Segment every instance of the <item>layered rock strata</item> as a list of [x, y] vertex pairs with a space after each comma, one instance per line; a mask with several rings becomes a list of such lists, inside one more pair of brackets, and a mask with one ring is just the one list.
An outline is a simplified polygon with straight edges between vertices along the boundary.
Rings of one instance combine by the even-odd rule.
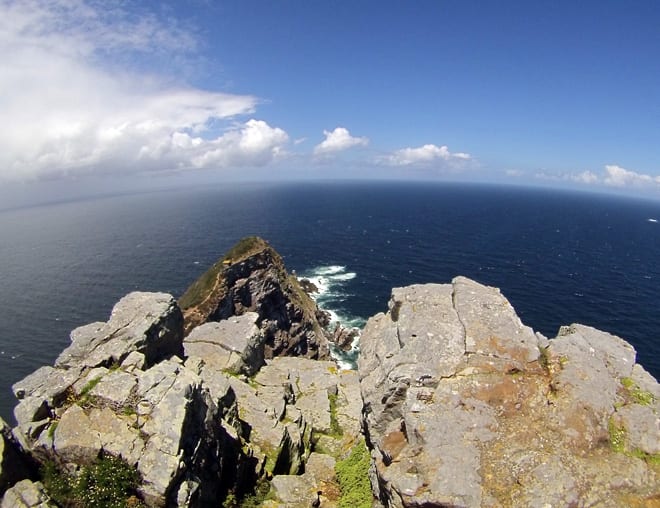
[[620, 338], [579, 324], [562, 329], [558, 337], [550, 341], [523, 325], [510, 304], [497, 290], [458, 276], [450, 285], [427, 284], [394, 289], [387, 313], [371, 317], [362, 334], [359, 370], [364, 407], [364, 423], [374, 462], [372, 484], [383, 505], [395, 507], [441, 506], [642, 506], [660, 499], [658, 452], [660, 444], [660, 392], [657, 382], [635, 362], [635, 350]]

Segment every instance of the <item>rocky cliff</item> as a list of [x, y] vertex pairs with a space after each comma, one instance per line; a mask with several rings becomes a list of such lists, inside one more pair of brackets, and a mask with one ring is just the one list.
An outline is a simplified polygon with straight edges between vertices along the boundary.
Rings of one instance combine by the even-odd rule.
[[660, 387], [635, 361], [635, 349], [618, 337], [578, 324], [563, 328], [551, 341], [524, 326], [500, 291], [458, 276], [451, 284], [427, 284], [394, 289], [388, 312], [371, 317], [362, 334], [359, 371], [339, 371], [333, 362], [317, 359], [327, 346], [318, 309], [285, 271], [280, 257], [261, 239], [248, 239], [204, 275], [179, 301], [163, 293], [131, 293], [116, 304], [107, 322], [88, 325], [72, 331], [72, 343], [51, 367], [43, 367], [15, 385], [17, 427], [10, 429], [0, 421], [0, 494], [3, 508], [41, 506], [243, 506], [336, 507], [657, 506], [660, 502]]
[[218, 321], [247, 312], [256, 312], [258, 316], [258, 326], [262, 329], [265, 339], [265, 353], [267, 358], [282, 355], [293, 355], [316, 359], [329, 359], [328, 343], [323, 325], [327, 319], [303, 289], [295, 276], [288, 274], [281, 257], [266, 241], [257, 237], [249, 237], [242, 240], [197, 280], [190, 287], [179, 300], [184, 315], [186, 335], [199, 324], [211, 321]]

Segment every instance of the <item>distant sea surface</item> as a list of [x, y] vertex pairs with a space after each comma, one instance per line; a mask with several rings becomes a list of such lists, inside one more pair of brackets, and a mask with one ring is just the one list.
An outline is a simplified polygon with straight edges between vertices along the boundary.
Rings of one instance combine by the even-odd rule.
[[248, 184], [124, 195], [18, 209], [0, 212], [0, 415], [8, 421], [15, 403], [10, 386], [42, 365], [50, 365], [69, 341], [69, 330], [89, 322], [107, 320], [114, 302], [130, 291], [165, 291], [177, 296], [242, 236], [262, 235], [283, 255], [288, 269], [316, 279], [322, 287], [321, 304], [347, 323], [359, 325], [376, 312], [385, 311], [392, 287], [429, 282], [446, 283], [459, 274], [502, 289], [525, 324], [553, 338], [561, 325], [579, 322], [622, 336], [636, 346], [639, 360], [657, 379], [660, 375], [660, 227], [660, 203], [598, 195], [502, 187], [407, 183], [311, 183], [267, 185]]

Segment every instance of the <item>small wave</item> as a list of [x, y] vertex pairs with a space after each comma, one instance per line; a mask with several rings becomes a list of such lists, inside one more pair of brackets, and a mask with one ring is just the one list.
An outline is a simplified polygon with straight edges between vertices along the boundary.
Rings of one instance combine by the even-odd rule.
[[653, 223], [657, 223], [658, 221], [658, 220], [654, 218], [651, 218], [647, 219], [648, 222]]
[[[330, 330], [338, 323], [345, 328], [361, 330], [365, 323], [365, 319], [358, 316], [346, 315], [339, 310], [340, 305], [348, 295], [345, 290], [346, 283], [356, 278], [358, 273], [347, 271], [347, 267], [339, 265], [318, 266], [300, 275], [300, 277], [308, 280], [316, 286], [317, 292], [312, 295], [319, 307], [330, 315]], [[331, 354], [340, 369], [355, 369], [359, 350], [359, 332], [355, 338], [349, 351], [345, 352], [331, 345]]]
[[335, 265], [328, 266], [324, 266], [318, 267], [311, 271], [317, 276], [332, 275], [340, 273], [345, 272], [346, 268], [345, 266]]

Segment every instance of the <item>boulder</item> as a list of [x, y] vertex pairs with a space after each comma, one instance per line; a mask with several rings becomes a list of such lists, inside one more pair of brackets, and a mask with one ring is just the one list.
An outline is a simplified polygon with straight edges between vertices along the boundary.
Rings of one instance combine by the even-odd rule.
[[575, 505], [624, 506], [642, 504], [658, 495], [657, 447], [659, 436], [657, 383], [635, 361], [635, 350], [622, 339], [578, 324], [563, 329], [556, 339], [546, 340], [521, 323], [512, 306], [498, 290], [458, 276], [451, 284], [426, 284], [394, 289], [387, 313], [370, 318], [360, 338], [359, 378], [364, 405], [364, 426], [373, 458], [372, 486], [384, 506], [564, 506]]
[[32, 482], [28, 478], [17, 483], [5, 493], [0, 504], [0, 508], [56, 508], [57, 505], [53, 502], [45, 491], [43, 484], [40, 482]]
[[265, 338], [257, 323], [260, 316], [252, 311], [239, 316], [232, 317], [218, 322], [209, 322], [194, 328], [184, 341], [184, 349], [186, 357], [195, 357], [203, 359], [209, 367], [235, 374], [244, 374], [250, 376], [256, 373], [265, 362], [264, 353]]
[[105, 323], [95, 323], [75, 329], [71, 334], [72, 344], [62, 352], [55, 362], [55, 366], [61, 369], [77, 368], [82, 367], [88, 368], [121, 364], [128, 355], [133, 352], [143, 353], [147, 367], [165, 358], [175, 355], [182, 356], [183, 318], [181, 311], [173, 297], [164, 293], [133, 292], [125, 296], [114, 306], [109, 320]]

